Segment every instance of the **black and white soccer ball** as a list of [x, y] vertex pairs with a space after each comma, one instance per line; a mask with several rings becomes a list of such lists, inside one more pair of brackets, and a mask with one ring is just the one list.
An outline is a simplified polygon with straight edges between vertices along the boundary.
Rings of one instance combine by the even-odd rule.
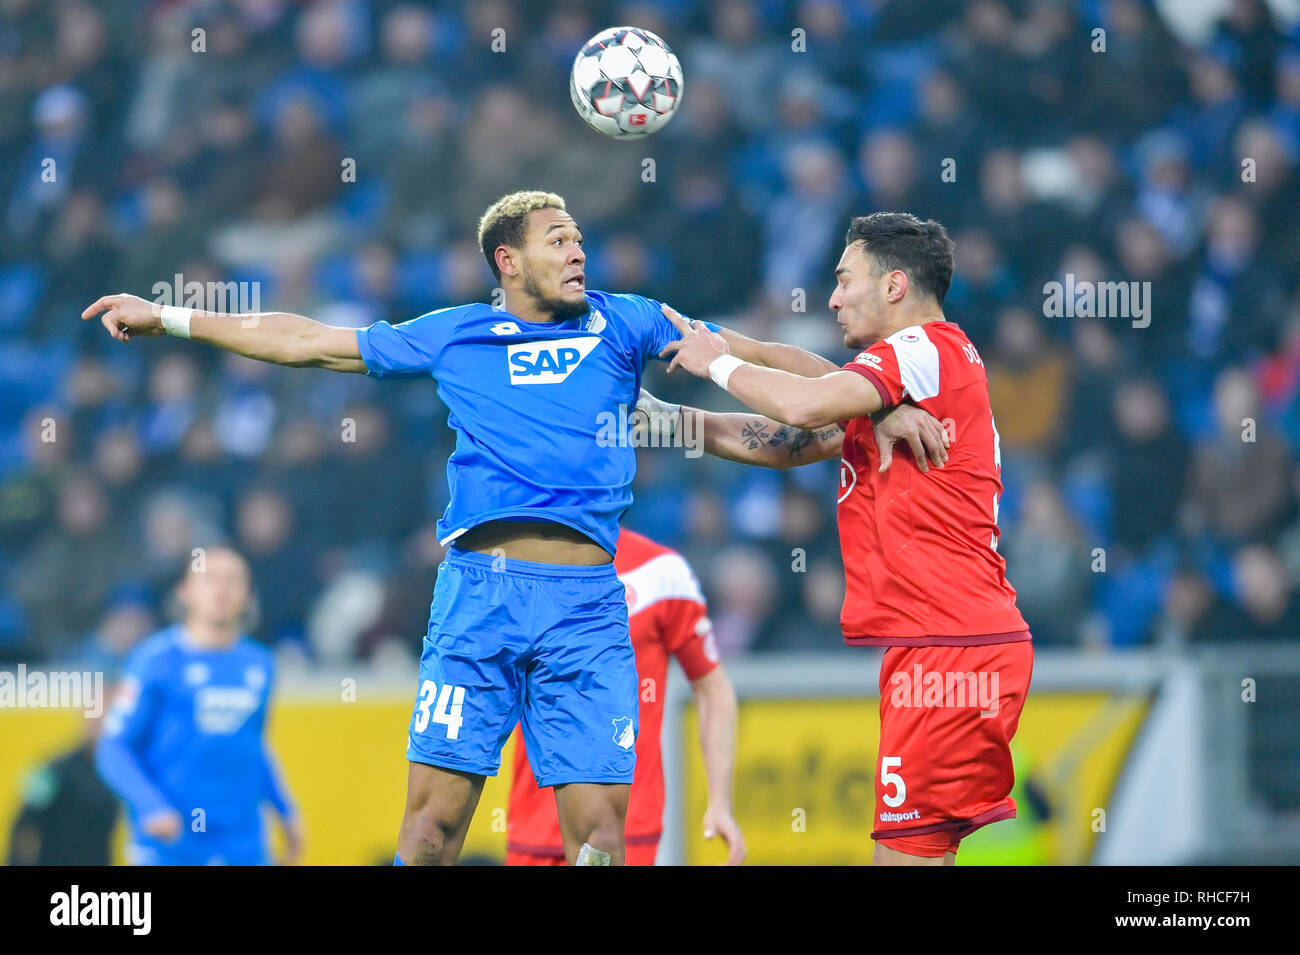
[[605, 30], [590, 39], [577, 54], [571, 71], [570, 96], [579, 115], [596, 130], [614, 138], [632, 138], [651, 134], [666, 125], [680, 104], [683, 87], [683, 72], [677, 56], [660, 37], [644, 29], [622, 26]]

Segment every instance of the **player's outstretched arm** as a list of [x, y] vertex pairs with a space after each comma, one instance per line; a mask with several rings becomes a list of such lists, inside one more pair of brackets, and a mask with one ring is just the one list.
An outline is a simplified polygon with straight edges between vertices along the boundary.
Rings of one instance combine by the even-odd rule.
[[657, 439], [651, 444], [661, 447], [669, 446], [679, 429], [686, 435], [693, 435], [706, 453], [742, 463], [777, 469], [784, 469], [840, 456], [843, 431], [837, 424], [815, 431], [804, 431], [759, 415], [747, 413], [718, 413], [664, 402], [643, 389], [636, 407], [636, 427], [651, 430]]
[[82, 320], [98, 317], [111, 336], [124, 342], [136, 337], [154, 337], [169, 333], [199, 341], [254, 359], [293, 367], [318, 367], [335, 371], [365, 374], [368, 369], [361, 357], [355, 329], [329, 326], [301, 315], [279, 312], [229, 314], [177, 308], [164, 319], [164, 308], [137, 296], [121, 293], [102, 297], [82, 312]]
[[691, 324], [668, 306], [663, 306], [664, 313], [683, 336], [679, 341], [668, 343], [659, 357], [673, 356], [668, 371], [681, 367], [699, 377], [709, 377], [747, 406], [776, 421], [806, 430], [821, 429], [833, 423], [872, 414], [885, 405], [875, 385], [860, 375], [838, 369], [814, 378], [749, 363], [731, 353], [726, 340], [697, 321]]
[[844, 432], [837, 423], [820, 429], [800, 429], [757, 414], [735, 413], [718, 413], [682, 406], [683, 425], [701, 438], [704, 452], [726, 459], [775, 469], [785, 469], [840, 457]]
[[743, 835], [733, 816], [732, 797], [737, 728], [737, 703], [733, 686], [720, 664], [708, 673], [692, 682], [692, 689], [699, 714], [699, 729], [701, 750], [706, 772], [708, 802], [703, 821], [706, 840], [721, 835], [728, 848], [728, 865], [741, 865], [745, 859], [746, 851]]
[[827, 359], [810, 351], [780, 342], [765, 342], [754, 339], [730, 328], [721, 327], [719, 333], [727, 343], [731, 353], [744, 361], [764, 367], [782, 370], [802, 377], [815, 378], [838, 370], [839, 366]]
[[[694, 430], [685, 432], [697, 436], [707, 453], [742, 463], [781, 469], [841, 456], [844, 432], [838, 424], [815, 430], [798, 429], [759, 415], [717, 413], [664, 402], [643, 389], [636, 409], [645, 419], [639, 426], [656, 430], [656, 446], [668, 446], [679, 426]], [[892, 463], [894, 445], [906, 442], [919, 469], [924, 473], [932, 466], [942, 468], [948, 461], [951, 438], [943, 425], [929, 413], [905, 402], [873, 415], [873, 431], [880, 457], [879, 471], [883, 473]]]

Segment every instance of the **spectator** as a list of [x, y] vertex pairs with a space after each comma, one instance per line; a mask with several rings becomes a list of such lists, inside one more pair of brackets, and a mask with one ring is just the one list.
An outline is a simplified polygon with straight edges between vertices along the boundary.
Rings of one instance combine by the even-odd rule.
[[103, 485], [86, 473], [72, 474], [58, 491], [56, 523], [26, 548], [16, 579], [16, 591], [31, 617], [33, 634], [42, 637], [41, 655], [57, 656], [68, 651], [76, 640], [87, 632], [98, 618], [109, 594], [122, 577], [123, 555], [134, 552], [130, 537], [116, 519]]
[[1051, 450], [1059, 436], [1068, 404], [1068, 368], [1064, 359], [1048, 341], [1043, 330], [1043, 320], [1020, 308], [1007, 308], [999, 315], [997, 329], [997, 358], [987, 362], [990, 395], [1002, 448], [1006, 451], [1043, 455]]
[[714, 634], [720, 654], [725, 658], [742, 654], [761, 641], [772, 610], [776, 605], [775, 589], [776, 575], [770, 562], [760, 550], [747, 545], [735, 545], [715, 555], [712, 562], [710, 616], [714, 625]]
[[289, 501], [277, 491], [255, 487], [240, 497], [235, 514], [238, 547], [248, 560], [257, 597], [259, 624], [254, 633], [264, 642], [272, 646], [281, 641], [301, 643], [305, 640], [302, 610], [308, 606], [308, 600], [319, 588], [313, 557], [317, 553], [295, 522], [293, 509]]
[[1244, 88], [1255, 105], [1266, 103], [1273, 86], [1273, 67], [1283, 40], [1274, 22], [1272, 12], [1266, 0], [1232, 0], [1227, 10], [1215, 26], [1215, 44], [1231, 50], [1232, 59], [1241, 64]]
[[1014, 581], [1018, 605], [1029, 624], [1035, 640], [1045, 646], [1073, 647], [1078, 643], [1077, 623], [1085, 613], [1092, 586], [1091, 551], [1052, 483], [1041, 479], [1027, 488], [1022, 514], [1015, 533], [999, 549], [1007, 561], [1007, 579]]
[[1276, 346], [1283, 290], [1273, 266], [1261, 257], [1259, 225], [1256, 216], [1244, 199], [1223, 195], [1214, 201], [1207, 226], [1206, 244], [1189, 300], [1189, 349], [1196, 358], [1216, 368], [1247, 358], [1255, 358], [1262, 350]]
[[1235, 628], [1218, 631], [1214, 636], [1221, 640], [1276, 642], [1295, 639], [1295, 622], [1300, 611], [1300, 603], [1276, 553], [1265, 547], [1257, 545], [1242, 549], [1233, 560], [1233, 586], [1237, 603], [1244, 613], [1237, 617]]
[[1289, 485], [1290, 455], [1284, 443], [1263, 418], [1258, 391], [1250, 373], [1240, 369], [1230, 369], [1221, 374], [1213, 386], [1217, 426], [1213, 437], [1195, 450], [1192, 466], [1192, 499], [1211, 532], [1222, 542], [1234, 544], [1273, 539], [1293, 509]]
[[1172, 534], [1182, 502], [1189, 454], [1185, 442], [1172, 426], [1168, 398], [1154, 382], [1139, 380], [1126, 383], [1117, 393], [1112, 408], [1115, 423], [1110, 456], [1112, 468], [1110, 483], [1113, 507], [1115, 542], [1129, 555], [1142, 556], [1163, 539]]
[[824, 263], [834, 248], [843, 249], [839, 229], [848, 192], [848, 183], [843, 163], [837, 152], [828, 146], [809, 143], [791, 150], [785, 171], [790, 193], [776, 200], [768, 211], [764, 232], [765, 291], [774, 298], [789, 300], [795, 289], [806, 289], [825, 281]]

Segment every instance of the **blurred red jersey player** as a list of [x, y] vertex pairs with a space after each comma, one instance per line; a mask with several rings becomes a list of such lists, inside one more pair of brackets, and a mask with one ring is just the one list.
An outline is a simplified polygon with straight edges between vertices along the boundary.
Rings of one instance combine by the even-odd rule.
[[[735, 747], [736, 704], [733, 689], [719, 661], [703, 596], [689, 565], [680, 554], [624, 527], [619, 534], [614, 564], [626, 590], [631, 634], [640, 684], [640, 730], [636, 743], [636, 766], [625, 825], [627, 865], [654, 865], [661, 833], [665, 793], [660, 741], [669, 654], [675, 657], [691, 682], [700, 716], [701, 743], [709, 787], [709, 806], [704, 819], [705, 836], [721, 835], [729, 848], [729, 864], [739, 864], [744, 858], [744, 840], [731, 814], [731, 781]], [[513, 778], [507, 817], [507, 865], [566, 865], [554, 795], [539, 788], [530, 767], [522, 735], [516, 727]]]

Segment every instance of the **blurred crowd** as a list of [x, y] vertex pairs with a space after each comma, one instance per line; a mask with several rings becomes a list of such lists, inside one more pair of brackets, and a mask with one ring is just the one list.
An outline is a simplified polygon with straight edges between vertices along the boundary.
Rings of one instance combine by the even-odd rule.
[[[273, 367], [170, 338], [120, 344], [78, 314], [99, 295], [120, 290], [156, 298], [156, 282], [240, 282], [259, 290], [260, 306], [354, 327], [490, 297], [493, 281], [473, 238], [477, 216], [497, 196], [520, 187], [561, 192], [586, 234], [588, 286], [659, 297], [687, 313], [847, 359], [825, 304], [850, 215], [900, 209], [944, 221], [957, 242], [957, 271], [945, 309], [977, 345], [987, 365], [1003, 460], [1000, 549], [1039, 644], [1099, 648], [1297, 639], [1300, 584], [1300, 284], [1300, 30], [1260, 0], [1224, 1], [1216, 20], [1182, 24], [1178, 5], [1138, 0], [647, 0], [641, 3], [178, 0], [107, 4], [68, 0], [0, 1], [0, 660], [72, 660], [112, 669], [135, 642], [169, 618], [168, 591], [194, 547], [227, 540], [249, 556], [260, 596], [254, 635], [311, 665], [417, 657], [441, 551], [432, 524], [447, 502], [443, 469], [453, 441], [434, 385]], [[774, 473], [663, 449], [642, 451], [629, 524], [684, 552], [703, 582], [724, 654], [836, 648], [843, 583], [835, 521], [836, 463]], [[583, 126], [568, 101], [568, 66], [585, 38], [619, 22], [660, 33], [681, 56], [687, 80], [680, 115], [650, 140], [615, 143]], [[1147, 318], [1049, 316], [1044, 283], [1149, 282]], [[651, 371], [646, 384], [665, 397], [725, 410], [729, 400], [710, 385]]]

